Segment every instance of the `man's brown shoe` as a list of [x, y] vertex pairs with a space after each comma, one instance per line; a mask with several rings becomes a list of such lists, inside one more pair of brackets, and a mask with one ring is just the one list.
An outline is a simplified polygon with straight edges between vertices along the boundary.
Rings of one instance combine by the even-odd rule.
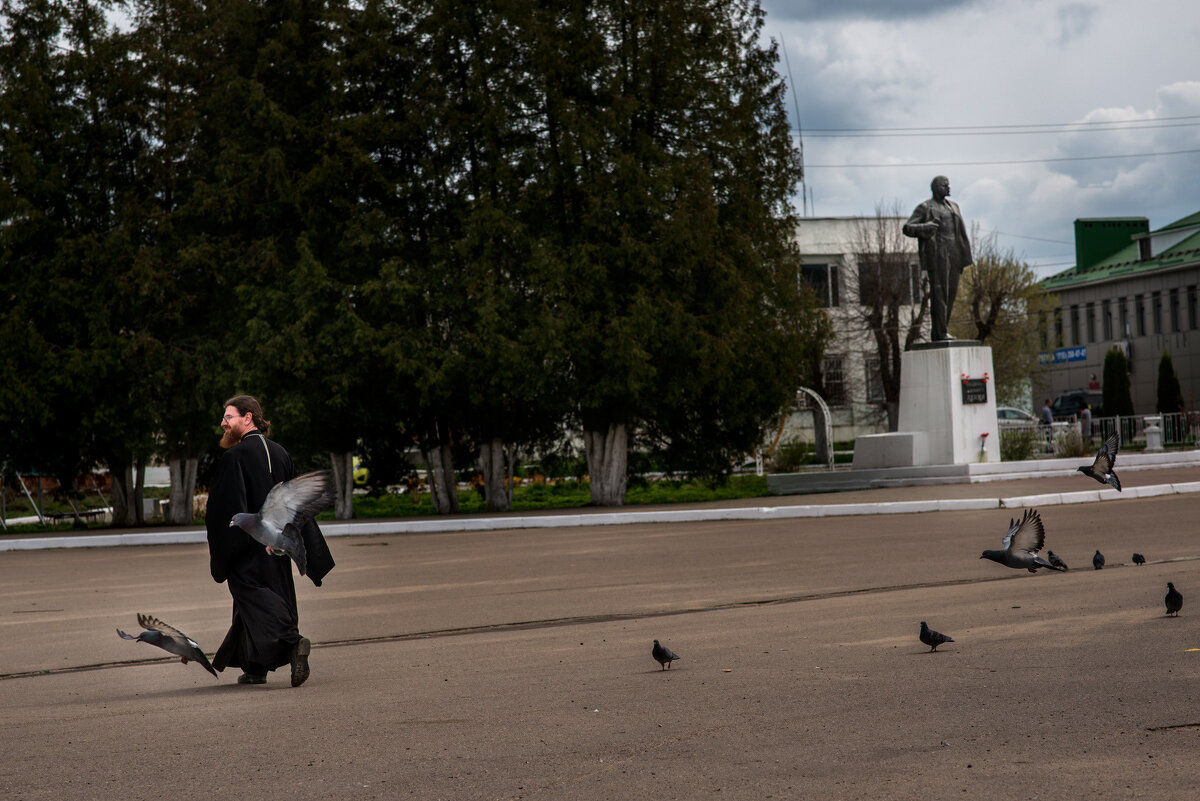
[[298, 687], [306, 681], [310, 673], [308, 661], [308, 657], [311, 650], [311, 642], [306, 638], [302, 637], [293, 648], [291, 659], [291, 687]]

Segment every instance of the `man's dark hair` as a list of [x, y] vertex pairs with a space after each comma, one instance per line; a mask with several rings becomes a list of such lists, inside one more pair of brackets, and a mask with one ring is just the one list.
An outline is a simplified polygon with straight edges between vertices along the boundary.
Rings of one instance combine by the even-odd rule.
[[248, 413], [252, 414], [255, 427], [265, 435], [270, 432], [270, 422], [264, 418], [261, 404], [255, 397], [247, 395], [237, 395], [224, 402], [223, 407], [234, 406], [242, 416]]

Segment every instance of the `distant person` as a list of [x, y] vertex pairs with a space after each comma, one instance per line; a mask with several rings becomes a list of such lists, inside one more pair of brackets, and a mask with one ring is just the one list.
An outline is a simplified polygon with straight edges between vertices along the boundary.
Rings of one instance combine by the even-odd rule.
[[1092, 435], [1092, 413], [1090, 408], [1090, 404], [1085, 404], [1080, 411], [1079, 415], [1081, 426], [1081, 434], [1084, 440], [1090, 439]]
[[[283, 447], [266, 437], [270, 427], [258, 400], [246, 394], [226, 400], [221, 425], [224, 432], [220, 444], [226, 451], [217, 463], [207, 503], [206, 522], [212, 579], [226, 583], [233, 599], [232, 625], [212, 661], [218, 672], [230, 666], [243, 669], [238, 684], [264, 684], [269, 672], [290, 663], [292, 687], [301, 685], [309, 676], [310, 641], [299, 633], [297, 601], [290, 559], [274, 555], [229, 521], [239, 512], [258, 513], [271, 487], [295, 476], [291, 457]], [[310, 520], [302, 532], [308, 556], [308, 577], [318, 586], [334, 564], [319, 528]]]
[[1053, 413], [1050, 400], [1046, 399], [1040, 413], [1040, 423], [1044, 425], [1049, 426], [1053, 424]]

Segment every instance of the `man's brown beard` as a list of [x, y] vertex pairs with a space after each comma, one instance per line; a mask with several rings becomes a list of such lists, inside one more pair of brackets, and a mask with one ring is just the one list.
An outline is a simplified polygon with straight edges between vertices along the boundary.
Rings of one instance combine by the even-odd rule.
[[235, 434], [232, 429], [223, 432], [220, 442], [220, 447], [223, 449], [228, 449], [239, 443], [241, 439], [241, 437]]

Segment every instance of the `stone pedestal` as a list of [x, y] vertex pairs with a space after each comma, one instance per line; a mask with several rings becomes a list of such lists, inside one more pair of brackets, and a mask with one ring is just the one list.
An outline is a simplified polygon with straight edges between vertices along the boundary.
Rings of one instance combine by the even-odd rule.
[[991, 349], [973, 340], [920, 344], [902, 355], [898, 432], [856, 438], [853, 469], [995, 462], [1001, 460]]

